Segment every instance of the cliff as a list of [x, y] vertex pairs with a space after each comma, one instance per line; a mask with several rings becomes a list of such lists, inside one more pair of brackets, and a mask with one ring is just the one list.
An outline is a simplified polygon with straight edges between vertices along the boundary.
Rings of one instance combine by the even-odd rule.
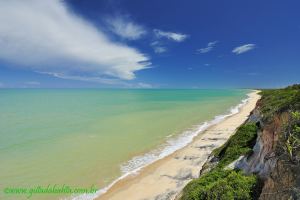
[[299, 162], [300, 148], [300, 133], [299, 126], [300, 119], [299, 115], [300, 91], [300, 87], [296, 85], [280, 90], [262, 91], [262, 99], [258, 102], [256, 107], [249, 118], [249, 120], [255, 120], [260, 126], [256, 143], [253, 149], [253, 154], [247, 157], [246, 157], [236, 164], [236, 168], [242, 169], [247, 174], [256, 173], [263, 182], [262, 190], [258, 199], [264, 200], [271, 199], [300, 199], [300, 166]]
[[[185, 187], [181, 195], [180, 199], [185, 200], [208, 199], [258, 199], [262, 200], [275, 199], [300, 199], [300, 95], [300, 85], [294, 85], [283, 89], [269, 90], [262, 90], [261, 94], [261, 98], [257, 103], [256, 107], [251, 113], [248, 119], [226, 143], [222, 147], [215, 149], [207, 161], [203, 166], [198, 179], [194, 180]], [[240, 180], [237, 182], [232, 178]]]

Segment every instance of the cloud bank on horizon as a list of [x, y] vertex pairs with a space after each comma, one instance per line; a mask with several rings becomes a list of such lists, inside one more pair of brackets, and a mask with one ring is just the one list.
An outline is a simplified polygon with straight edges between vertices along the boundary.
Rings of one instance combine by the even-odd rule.
[[[62, 78], [74, 77], [78, 79], [83, 74], [86, 80], [104, 77], [111, 77], [119, 79], [128, 80], [135, 78], [134, 72], [147, 68], [150, 63], [149, 58], [138, 50], [127, 45], [118, 43], [111, 40], [101, 31], [83, 19], [68, 10], [67, 6], [61, 0], [44, 0], [46, 1], [33, 0], [21, 1], [17, 0], [1, 1], [0, 12], [0, 58], [8, 62], [16, 63], [19, 67], [33, 70], [39, 72], [51, 74], [60, 74]], [[113, 20], [112, 25], [115, 32], [123, 37], [134, 39], [138, 38], [144, 33], [142, 28], [134, 24], [129, 24], [124, 28], [123, 21]]]

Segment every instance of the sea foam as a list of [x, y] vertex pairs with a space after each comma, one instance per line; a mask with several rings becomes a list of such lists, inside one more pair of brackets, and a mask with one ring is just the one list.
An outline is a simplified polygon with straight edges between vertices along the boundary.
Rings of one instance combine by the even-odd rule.
[[249, 100], [249, 94], [248, 97], [244, 99], [236, 106], [230, 108], [226, 114], [215, 116], [212, 120], [204, 122], [189, 129], [185, 131], [177, 136], [173, 137], [167, 136], [168, 140], [157, 148], [143, 155], [134, 157], [125, 163], [120, 166], [120, 168], [122, 175], [107, 186], [99, 190], [93, 194], [85, 194], [77, 196], [71, 197], [72, 200], [91, 200], [96, 198], [102, 195], [108, 191], [114, 184], [130, 175], [136, 174], [143, 168], [154, 162], [159, 160], [165, 157], [186, 146], [193, 141], [194, 137], [198, 136], [198, 135], [211, 126], [216, 124], [222, 121], [226, 118], [235, 114], [239, 112], [241, 107], [246, 104]]

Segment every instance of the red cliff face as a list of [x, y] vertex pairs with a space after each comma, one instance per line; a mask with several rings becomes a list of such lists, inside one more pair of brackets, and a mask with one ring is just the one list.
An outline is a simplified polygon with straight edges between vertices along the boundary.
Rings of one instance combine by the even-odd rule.
[[299, 196], [297, 197], [296, 198], [297, 194], [299, 195], [299, 191], [297, 191], [297, 185], [299, 186], [299, 179], [297, 184], [297, 180], [297, 176], [299, 176], [299, 167], [293, 166], [287, 165], [279, 159], [275, 166], [270, 173], [270, 175], [265, 179], [263, 188], [259, 198], [261, 200], [278, 199], [282, 200], [287, 199], [299, 199]]
[[251, 115], [248, 120], [255, 120], [259, 122], [261, 127], [259, 131], [256, 143], [253, 149], [253, 153], [249, 157], [242, 160], [237, 165], [237, 167], [243, 169], [247, 173], [254, 173], [259, 175], [263, 182], [263, 187], [259, 199], [262, 200], [278, 199], [282, 200], [287, 199], [298, 199], [297, 194], [299, 194], [297, 187], [299, 188], [300, 182], [300, 167], [285, 161], [285, 159], [279, 154], [277, 150], [283, 148], [280, 139], [283, 133], [284, 127], [288, 121], [288, 113], [285, 112], [274, 116], [268, 123], [264, 124], [260, 121], [261, 118], [259, 110], [259, 101], [256, 108], [252, 113], [252, 117]]
[[257, 115], [256, 119], [260, 125], [260, 128], [255, 146], [254, 146], [252, 155], [247, 158], [243, 159], [243, 161], [239, 164], [239, 168], [243, 168], [246, 173], [254, 173], [259, 174], [261, 178], [268, 176], [275, 166], [278, 159], [275, 154], [275, 148], [278, 142], [278, 139], [284, 125], [286, 118], [284, 115], [280, 116], [275, 116], [271, 123], [267, 124], [263, 124], [260, 120], [259, 113], [259, 107], [254, 110], [253, 115]]
[[[265, 127], [264, 128], [262, 136], [263, 145], [268, 148], [270, 148], [270, 152], [273, 158], [274, 162], [273, 167], [271, 167], [268, 174], [265, 178], [264, 185], [260, 198], [261, 200], [274, 199], [299, 199], [294, 195], [300, 194], [296, 191], [297, 185], [299, 186], [299, 181], [297, 184], [297, 176], [299, 180], [299, 174], [300, 170], [299, 166], [293, 164], [289, 162], [287, 162], [285, 158], [277, 152], [277, 149], [283, 148], [283, 143], [281, 143], [281, 139], [283, 132], [284, 127], [287, 122], [288, 124], [288, 117], [287, 113], [283, 113], [278, 116], [275, 116], [272, 123]], [[267, 155], [264, 160], [268, 160]]]

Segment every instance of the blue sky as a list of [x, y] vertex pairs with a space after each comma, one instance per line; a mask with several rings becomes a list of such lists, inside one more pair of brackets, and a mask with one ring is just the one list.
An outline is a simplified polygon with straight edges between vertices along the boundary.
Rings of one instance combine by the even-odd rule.
[[36, 87], [55, 88], [59, 87], [140, 88], [234, 88], [279, 87], [299, 82], [300, 66], [300, 2], [296, 0], [278, 1], [280, 0], [250, 1], [230, 0], [226, 1], [206, 0], [192, 0], [186, 1], [172, 0], [153, 0], [149, 1], [137, 0], [69, 0], [65, 1], [55, 0], [11, 0], [0, 2], [0, 87]]

